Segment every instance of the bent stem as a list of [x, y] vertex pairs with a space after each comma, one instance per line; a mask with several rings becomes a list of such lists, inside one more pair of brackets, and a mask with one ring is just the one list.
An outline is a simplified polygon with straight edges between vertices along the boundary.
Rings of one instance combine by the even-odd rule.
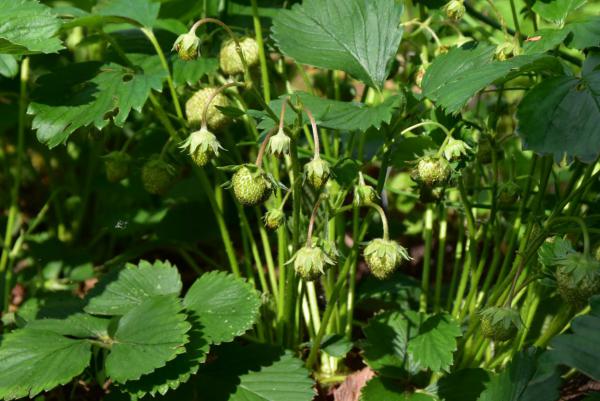
[[376, 210], [379, 214], [382, 222], [383, 234], [383, 239], [387, 241], [389, 240], [389, 227], [387, 218], [385, 214], [385, 212], [382, 207], [374, 203], [370, 202], [366, 205]]
[[319, 206], [321, 202], [321, 198], [319, 198], [316, 202], [313, 208], [310, 219], [308, 229], [307, 235], [306, 246], [311, 247], [312, 247], [312, 237], [316, 216]]
[[320, 157], [320, 144], [316, 122], [312, 113], [308, 108], [304, 107], [304, 111], [305, 111], [310, 121], [312, 130], [312, 134], [314, 143], [314, 158], [317, 159]]

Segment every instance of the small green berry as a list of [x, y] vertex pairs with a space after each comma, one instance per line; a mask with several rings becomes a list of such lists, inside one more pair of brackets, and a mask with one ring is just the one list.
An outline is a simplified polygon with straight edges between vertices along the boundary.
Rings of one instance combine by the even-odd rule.
[[[498, 202], [500, 205], [511, 206], [517, 201], [519, 197], [521, 192], [521, 188], [513, 181], [509, 181], [501, 185], [498, 189]], [[536, 238], [532, 236], [531, 238]]]
[[219, 155], [219, 150], [222, 149], [215, 135], [205, 128], [202, 128], [198, 131], [194, 131], [186, 140], [182, 145], [181, 148], [187, 149], [191, 157], [195, 164], [201, 167], [205, 166], [210, 161]]
[[277, 230], [285, 221], [285, 214], [281, 209], [277, 208], [268, 210], [264, 216], [264, 220], [265, 226], [271, 230]]
[[578, 309], [580, 309], [586, 305], [590, 297], [594, 295], [600, 294], [600, 262], [594, 258], [578, 253], [571, 253], [557, 263], [557, 267], [555, 275], [557, 283], [557, 289], [562, 298], [569, 304]]
[[515, 56], [519, 55], [521, 52], [518, 43], [512, 42], [505, 42], [497, 46], [495, 53], [495, 58], [500, 61], [504, 61]]
[[157, 157], [154, 157], [145, 163], [142, 169], [142, 180], [145, 190], [150, 193], [159, 195], [163, 194], [167, 191], [171, 184], [175, 175], [175, 171], [173, 166]]
[[462, 19], [466, 11], [463, 0], [452, 0], [446, 4], [445, 9], [446, 14], [449, 19], [456, 21]]
[[179, 56], [182, 60], [188, 61], [193, 60], [198, 58], [199, 54], [200, 40], [195, 33], [189, 32], [179, 36], [174, 43], [172, 50], [177, 52]]
[[294, 269], [297, 275], [307, 281], [312, 281], [323, 275], [326, 265], [333, 265], [334, 261], [319, 247], [315, 246], [306, 246], [299, 249], [292, 259], [294, 262]]
[[500, 342], [509, 340], [515, 336], [522, 325], [521, 318], [518, 311], [512, 308], [506, 307], [489, 307], [480, 312], [480, 318], [482, 334], [487, 338]]
[[[198, 91], [187, 101], [185, 106], [187, 119], [192, 127], [201, 127], [204, 108], [212, 94], [218, 89], [211, 86]], [[230, 104], [228, 99], [223, 93], [218, 93], [212, 100], [207, 111], [207, 127], [215, 131], [220, 129], [227, 125], [229, 118], [220, 111], [216, 106], [226, 107]]]
[[234, 173], [231, 181], [235, 197], [242, 204], [248, 206], [253, 206], [264, 202], [272, 194], [272, 184], [265, 174], [263, 170], [251, 171], [248, 166], [243, 166]]
[[[219, 62], [221, 70], [227, 75], [232, 75], [239, 74], [244, 72], [244, 66], [237, 50], [235, 43], [231, 38], [223, 43], [219, 56]], [[239, 39], [239, 43], [245, 60], [248, 67], [251, 67], [257, 65], [259, 60], [259, 48], [256, 40], [250, 37], [244, 37]]]
[[326, 183], [329, 178], [331, 173], [329, 163], [318, 156], [315, 156], [310, 162], [305, 165], [305, 169], [306, 177], [309, 183], [314, 189], [318, 190], [322, 188]]
[[289, 154], [289, 152], [291, 141], [290, 137], [282, 130], [279, 130], [276, 135], [272, 136], [269, 141], [269, 148], [272, 155], [276, 157], [281, 157], [285, 155]]
[[452, 168], [446, 160], [441, 158], [425, 156], [419, 160], [415, 169], [413, 169], [412, 176], [415, 181], [422, 183], [430, 187], [436, 187], [444, 185], [448, 180], [452, 172]]
[[129, 173], [130, 169], [131, 161], [131, 157], [127, 153], [120, 151], [114, 151], [105, 156], [104, 155], [105, 170], [106, 176], [108, 181], [112, 183], [118, 182], [127, 177]]
[[364, 184], [360, 184], [354, 187], [354, 204], [357, 206], [364, 206], [370, 203], [376, 202], [377, 198], [378, 198], [377, 194], [375, 190], [372, 186]]
[[367, 264], [374, 276], [380, 279], [384, 279], [391, 275], [401, 263], [404, 260], [411, 260], [407, 250], [395, 241], [387, 240], [381, 238], [377, 238], [369, 242], [364, 250], [363, 255]]

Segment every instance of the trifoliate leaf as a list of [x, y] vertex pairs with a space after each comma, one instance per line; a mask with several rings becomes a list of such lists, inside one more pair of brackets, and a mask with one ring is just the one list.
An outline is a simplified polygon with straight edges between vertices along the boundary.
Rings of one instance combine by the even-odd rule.
[[517, 73], [524, 71], [548, 69], [560, 71], [560, 66], [557, 60], [553, 57], [541, 54], [517, 56], [504, 61], [494, 61], [495, 46], [483, 44], [468, 43], [460, 47], [454, 48], [444, 55], [437, 57], [429, 67], [423, 79], [422, 86], [424, 95], [438, 104], [451, 113], [456, 113], [463, 107], [465, 103], [479, 91], [496, 81], [504, 79]]
[[198, 371], [201, 363], [205, 361], [209, 345], [202, 332], [202, 327], [200, 323], [196, 322], [189, 318], [192, 327], [188, 333], [189, 341], [185, 346], [185, 352], [179, 355], [164, 366], [147, 375], [142, 376], [139, 380], [129, 381], [123, 385], [122, 389], [129, 393], [134, 400], [141, 398], [148, 394], [155, 396], [158, 394], [164, 395], [167, 391], [176, 389], [182, 384], [188, 381], [190, 377]]
[[581, 78], [569, 76], [562, 76], [544, 80], [525, 95], [518, 108], [517, 117], [519, 121], [518, 132], [527, 148], [541, 154], [552, 154], [556, 160], [561, 160], [565, 155], [570, 158], [576, 157], [585, 162], [590, 162], [596, 159], [600, 151], [600, 77], [600, 70], [594, 68], [600, 64], [600, 60], [596, 57], [590, 56], [585, 62]]
[[123, 269], [109, 274], [100, 281], [88, 295], [88, 303], [85, 307], [85, 311], [92, 314], [107, 315], [123, 315], [149, 298], [158, 295], [179, 295], [182, 287], [181, 279], [177, 268], [168, 262], [157, 261], [152, 264], [146, 261], [142, 261], [137, 265], [129, 264]]
[[119, 126], [123, 125], [132, 109], [140, 112], [152, 90], [160, 91], [166, 74], [157, 57], [128, 55], [137, 66], [133, 69], [113, 63], [106, 64], [95, 62], [75, 63], [40, 77], [37, 82], [39, 86], [32, 96], [33, 100], [28, 109], [28, 113], [34, 115], [32, 126], [37, 132], [37, 138], [51, 148], [65, 142], [76, 129], [93, 125], [100, 130], [112, 121]]
[[400, 22], [403, 9], [401, 4], [393, 0], [330, 0], [325, 2], [320, 0], [305, 0], [302, 5], [295, 5], [289, 10], [281, 10], [273, 22], [273, 36], [282, 53], [293, 58], [298, 62], [324, 68], [346, 71], [358, 79], [371, 86], [381, 88], [386, 79], [400, 43], [403, 31]]
[[[317, 121], [318, 125], [325, 128], [354, 131], [365, 131], [371, 127], [380, 128], [383, 123], [389, 123], [394, 112], [398, 109], [403, 107], [405, 103], [405, 97], [401, 94], [390, 97], [380, 104], [375, 106], [368, 106], [364, 104], [356, 102], [345, 102], [327, 99], [311, 95], [302, 91], [293, 95], [298, 97], [304, 106], [310, 110]], [[261, 112], [257, 113], [252, 113], [263, 121], [257, 127], [262, 130], [270, 130], [275, 126], [275, 122], [265, 113]], [[288, 109], [285, 115], [285, 120], [287, 124], [292, 124], [297, 117], [296, 113]], [[270, 107], [274, 110], [281, 110], [283, 99], [276, 99], [270, 103]], [[306, 122], [309, 121], [305, 114], [302, 121]]]
[[193, 316], [197, 317], [202, 326], [202, 331], [211, 343], [218, 344], [222, 342], [228, 342], [250, 329], [258, 317], [261, 301], [253, 286], [244, 281], [226, 273], [214, 271], [202, 275], [192, 286], [187, 293], [183, 302], [187, 310], [191, 312]]
[[456, 338], [461, 336], [462, 334], [459, 324], [449, 315], [444, 313], [439, 313], [428, 318], [420, 325], [418, 334], [408, 342], [408, 350], [414, 361], [424, 368], [430, 369], [434, 372], [447, 371], [453, 362], [453, 355], [457, 348], [457, 342]]
[[570, 241], [556, 236], [553, 240], [544, 242], [538, 250], [538, 261], [544, 266], [548, 268], [556, 265], [560, 261], [565, 259], [569, 255], [575, 252]]
[[166, 295], [153, 297], [147, 299], [120, 318], [113, 336], [111, 350], [106, 360], [106, 372], [116, 383], [123, 383], [129, 380], [135, 380], [164, 366], [178, 355], [186, 351], [185, 345], [188, 341], [187, 333], [192, 326], [186, 320], [186, 316], [182, 311], [182, 305], [177, 297]]
[[216, 357], [214, 361], [203, 365], [198, 374], [198, 391], [205, 399], [213, 401], [311, 401], [314, 397], [313, 382], [308, 376], [308, 371], [303, 365], [302, 361], [292, 356], [291, 352], [287, 351], [283, 352], [278, 348], [266, 345], [254, 344], [246, 346], [234, 343], [221, 345], [215, 352]]
[[436, 401], [437, 399], [432, 395], [422, 392], [412, 392], [407, 388], [403, 387], [401, 382], [392, 380], [392, 379], [380, 377], [374, 377], [367, 382], [366, 386], [361, 389], [360, 401]]
[[44, 53], [55, 53], [63, 47], [56, 35], [61, 25], [60, 21], [48, 6], [41, 4], [36, 0], [0, 0], [0, 53], [15, 54]]
[[25, 328], [5, 335], [1, 338], [0, 355], [0, 399], [9, 400], [25, 397], [32, 398], [42, 392], [67, 383], [74, 377], [82, 373], [89, 363], [91, 358], [90, 343], [84, 340], [67, 338], [52, 331]]

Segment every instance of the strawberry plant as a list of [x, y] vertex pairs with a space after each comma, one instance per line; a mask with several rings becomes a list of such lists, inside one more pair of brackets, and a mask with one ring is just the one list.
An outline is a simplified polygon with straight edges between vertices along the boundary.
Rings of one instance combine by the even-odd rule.
[[72, 400], [461, 401], [598, 400], [600, 387], [600, 67], [600, 6], [594, 1], [528, 0], [483, 1], [391, 0], [203, 0], [0, 0], [0, 312], [0, 399]]

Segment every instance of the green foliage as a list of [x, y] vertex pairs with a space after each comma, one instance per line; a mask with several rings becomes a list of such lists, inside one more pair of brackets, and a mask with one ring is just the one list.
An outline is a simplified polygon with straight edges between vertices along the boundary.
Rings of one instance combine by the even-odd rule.
[[526, 147], [542, 154], [551, 154], [558, 160], [565, 156], [572, 157], [577, 157], [584, 161], [591, 162], [596, 159], [600, 151], [596, 145], [600, 139], [600, 133], [598, 129], [600, 122], [600, 71], [595, 68], [598, 64], [598, 57], [591, 56], [586, 61], [581, 78], [569, 76], [561, 76], [550, 79], [544, 81], [528, 92], [519, 106], [517, 116], [519, 120], [520, 133]]
[[56, 37], [61, 25], [60, 21], [53, 13], [51, 9], [35, 0], [0, 0], [0, 53], [11, 54], [54, 53], [63, 48], [61, 41]]
[[403, 9], [401, 5], [392, 0], [382, 0], [375, 2], [364, 0], [332, 0], [325, 4], [315, 0], [305, 0], [302, 5], [296, 5], [290, 10], [280, 11], [274, 21], [273, 30], [274, 39], [283, 53], [293, 58], [298, 62], [324, 68], [344, 70], [369, 85], [381, 88], [390, 70], [392, 59], [396, 53], [402, 37], [402, 29], [398, 24]]
[[156, 57], [130, 56], [136, 63], [136, 68], [130, 68], [113, 63], [106, 64], [97, 62], [76, 63], [41, 77], [38, 82], [39, 87], [32, 96], [34, 100], [29, 107], [28, 113], [34, 115], [33, 128], [37, 130], [37, 138], [51, 148], [63, 143], [79, 128], [92, 125], [99, 129], [106, 127], [112, 121], [119, 126], [124, 124], [132, 109], [140, 111], [153, 90], [161, 91], [165, 73]]

